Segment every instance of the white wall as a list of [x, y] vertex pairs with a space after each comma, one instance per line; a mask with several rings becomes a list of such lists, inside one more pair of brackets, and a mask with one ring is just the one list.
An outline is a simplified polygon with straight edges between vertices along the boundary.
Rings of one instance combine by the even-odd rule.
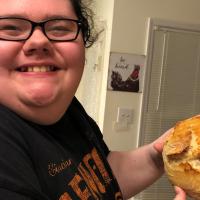
[[102, 66], [101, 64], [102, 70], [101, 68], [103, 76], [102, 77], [102, 86], [101, 91], [95, 91], [101, 93], [101, 96], [100, 105], [96, 105], [99, 106], [99, 114], [100, 112], [98, 124], [99, 125], [101, 130], [103, 131], [104, 121], [104, 116], [106, 100], [106, 94], [107, 82], [109, 59], [109, 54], [110, 54], [112, 30], [114, 6], [114, 0], [96, 0], [96, 4], [97, 12], [96, 10], [97, 16], [97, 18], [104, 21], [105, 23], [105, 45], [103, 50]]
[[[200, 11], [199, 13], [200, 4], [200, 0], [115, 0], [112, 31], [111, 36], [111, 44], [110, 51], [117, 52], [139, 54], [146, 54], [147, 21], [149, 17], [165, 19], [185, 23], [200, 24]], [[137, 144], [139, 131], [139, 121], [142, 97], [142, 94], [122, 92], [113, 92], [107, 91], [106, 96], [105, 114], [103, 128], [104, 138], [111, 149], [116, 150], [125, 150], [137, 147]], [[117, 113], [117, 107], [132, 107], [134, 110], [134, 120], [128, 131], [116, 132], [113, 128], [113, 122], [116, 121]], [[110, 0], [105, 2], [106, 5]], [[107, 60], [104, 64], [108, 64]]]
[[[95, 0], [90, 4], [95, 14], [95, 26], [101, 30], [103, 25], [105, 30], [100, 36], [99, 40], [90, 48], [86, 50], [86, 63], [84, 73], [80, 84], [77, 93], [76, 91], [76, 96], [84, 106], [89, 115], [93, 117], [99, 125], [101, 130], [103, 129], [104, 117], [105, 101], [106, 97], [107, 77], [110, 48], [111, 46], [112, 25], [114, 4], [114, 0], [104, 0], [98, 1], [100, 0]], [[96, 69], [93, 69], [95, 65]], [[97, 78], [99, 80], [93, 80]], [[100, 83], [100, 85], [96, 85]]]

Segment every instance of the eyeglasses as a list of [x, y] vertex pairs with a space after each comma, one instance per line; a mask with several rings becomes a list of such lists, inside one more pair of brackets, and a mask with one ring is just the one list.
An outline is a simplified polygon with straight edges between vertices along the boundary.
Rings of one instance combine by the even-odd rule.
[[5, 17], [1, 18], [0, 19], [0, 40], [15, 41], [24, 41], [28, 39], [32, 34], [35, 28], [35, 27], [39, 26], [44, 34], [49, 40], [53, 41], [64, 42], [76, 40], [81, 28], [81, 23], [79, 20], [71, 19], [52, 19], [40, 22], [34, 22], [30, 20], [21, 18]]

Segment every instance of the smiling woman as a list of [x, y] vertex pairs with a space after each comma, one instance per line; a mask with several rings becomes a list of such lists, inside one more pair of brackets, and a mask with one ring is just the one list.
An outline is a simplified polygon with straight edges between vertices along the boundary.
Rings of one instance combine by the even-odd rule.
[[[25, 0], [20, 0], [16, 1], [10, 0], [5, 2], [5, 8], [0, 9], [1, 13], [0, 20], [0, 39], [4, 45], [0, 45], [0, 50], [3, 55], [0, 59], [0, 63], [5, 63], [0, 68], [0, 72], [3, 77], [0, 81], [1, 84], [7, 86], [6, 94], [3, 90], [3, 95], [1, 95], [1, 102], [5, 105], [11, 108], [19, 114], [35, 122], [46, 124], [58, 121], [69, 105], [73, 97], [80, 80], [82, 74], [84, 63], [84, 44], [82, 34], [80, 34], [81, 24], [69, 1], [61, 0], [55, 6], [52, 0], [46, 0], [37, 4], [27, 4]], [[48, 7], [48, 9], [44, 9], [43, 12], [38, 12], [38, 7]], [[44, 110], [48, 109], [54, 115], [48, 115]], [[19, 3], [20, 6], [14, 7]], [[10, 98], [11, 93], [13, 97]], [[59, 10], [58, 13], [55, 9]], [[46, 73], [40, 73], [44, 71]]]
[[[160, 152], [156, 150], [152, 144], [135, 151], [125, 152], [111, 152], [106, 145], [99, 129], [95, 122], [89, 117], [74, 95], [79, 84], [83, 72], [85, 60], [85, 48], [93, 44], [96, 38], [93, 34], [91, 16], [81, 0], [0, 0], [1, 5], [0, 10], [0, 116], [0, 195], [1, 199], [12, 200], [94, 200], [98, 199], [105, 200], [129, 198], [146, 187], [159, 177], [163, 171], [163, 167], [160, 163]], [[158, 139], [157, 143], [162, 143], [162, 139]]]
[[[119, 197], [120, 190], [106, 159], [108, 151], [97, 126], [85, 112], [74, 96], [82, 75], [85, 61], [85, 47], [92, 45], [95, 39], [94, 35], [91, 35], [90, 16], [81, 1], [73, 0], [42, 0], [0, 0], [4, 7], [0, 7], [0, 50], [1, 54], [0, 61], [0, 84], [4, 86], [0, 90], [0, 194], [1, 198], [18, 200], [27, 199], [37, 200], [54, 199], [114, 199], [117, 193]], [[86, 144], [80, 147], [79, 143]]]

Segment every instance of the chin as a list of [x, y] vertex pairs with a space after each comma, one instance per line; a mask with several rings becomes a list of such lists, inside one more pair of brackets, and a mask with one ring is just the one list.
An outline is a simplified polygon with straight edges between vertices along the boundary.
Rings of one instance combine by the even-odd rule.
[[35, 96], [31, 96], [31, 97], [27, 99], [26, 103], [32, 106], [37, 107], [47, 107], [51, 104], [53, 104], [56, 100], [56, 99], [55, 95], [51, 95], [43, 94], [42, 93], [40, 94]]
[[61, 117], [57, 118], [49, 119], [39, 119], [33, 120], [35, 119], [31, 120], [31, 121], [37, 124], [44, 125], [46, 126], [54, 124], [59, 121], [59, 120]]
[[15, 112], [20, 116], [25, 119], [32, 122], [43, 125], [48, 125], [53, 124], [60, 120], [64, 114], [69, 104], [66, 103], [66, 100], [65, 102], [57, 101], [51, 101], [47, 100], [49, 101], [29, 101], [21, 102], [17, 104], [10, 104], [6, 106], [8, 107]]
[[60, 120], [66, 111], [71, 101], [68, 101], [68, 103], [65, 101], [41, 101], [43, 102], [38, 101], [37, 104], [35, 101], [31, 106], [29, 105], [25, 111], [27, 111], [26, 114], [28, 115], [24, 115], [25, 118], [36, 123], [43, 125], [48, 125], [53, 124]]
[[39, 112], [39, 111], [37, 112], [25, 114], [21, 114], [22, 117], [28, 120], [37, 124], [44, 125], [49, 125], [54, 124], [61, 119], [64, 113], [65, 112], [52, 112], [47, 110], [44, 112], [45, 111]]

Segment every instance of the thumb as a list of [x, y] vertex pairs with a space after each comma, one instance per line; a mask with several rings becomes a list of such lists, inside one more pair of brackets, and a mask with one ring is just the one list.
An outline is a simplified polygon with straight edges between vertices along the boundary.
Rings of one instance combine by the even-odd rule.
[[174, 200], [186, 200], [186, 195], [184, 191], [179, 187], [175, 186], [174, 188], [176, 193], [176, 198], [175, 196]]
[[154, 141], [153, 145], [155, 150], [159, 153], [162, 153], [163, 149], [164, 143], [166, 139], [169, 135], [174, 129], [172, 128], [167, 131], [162, 135]]

